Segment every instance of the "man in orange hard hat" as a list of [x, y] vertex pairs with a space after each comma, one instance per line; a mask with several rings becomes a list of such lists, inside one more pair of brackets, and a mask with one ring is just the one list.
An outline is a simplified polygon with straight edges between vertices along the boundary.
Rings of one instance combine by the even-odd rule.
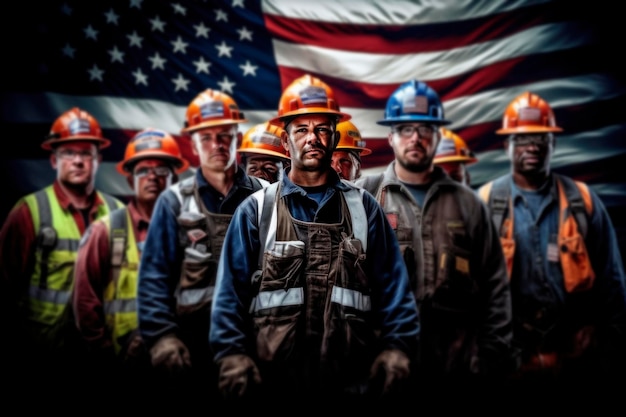
[[467, 186], [471, 186], [471, 178], [467, 166], [477, 162], [478, 160], [472, 151], [468, 147], [465, 141], [456, 133], [444, 127], [440, 127], [441, 138], [436, 151], [433, 163], [442, 167], [448, 174], [451, 178]]
[[512, 292], [515, 346], [521, 353], [521, 366], [513, 378], [522, 390], [530, 389], [540, 391], [544, 388], [556, 393], [571, 395], [570, 389], [586, 386], [585, 395], [593, 397], [592, 391], [623, 376], [626, 369], [624, 358], [626, 346], [626, 278], [614, 228], [604, 205], [594, 190], [585, 183], [552, 171], [550, 165], [556, 146], [555, 135], [564, 130], [557, 125], [553, 108], [538, 94], [527, 91], [514, 98], [505, 109], [501, 128], [495, 133], [505, 137], [504, 146], [511, 163], [511, 172], [485, 184], [478, 189], [478, 194], [488, 205], [503, 246]]
[[125, 208], [118, 209], [92, 223], [81, 240], [76, 260], [73, 299], [73, 311], [80, 334], [92, 353], [97, 375], [107, 381], [115, 377], [125, 384], [127, 376], [118, 372], [123, 371], [134, 371], [130, 378], [135, 378], [148, 370], [149, 359], [139, 333], [137, 314], [137, 292], [139, 261], [156, 201], [161, 192], [177, 181], [178, 175], [189, 167], [188, 161], [183, 158], [177, 142], [169, 133], [159, 129], [147, 128], [137, 133], [127, 145], [124, 159], [116, 165], [118, 172], [125, 176], [134, 194]]
[[271, 183], [278, 181], [281, 177], [283, 170], [289, 165], [289, 158], [285, 149], [281, 143], [282, 128], [278, 126], [273, 125], [268, 122], [264, 122], [256, 125], [249, 129], [244, 135], [241, 145], [238, 150], [242, 163], [247, 174], [261, 178]]
[[354, 181], [361, 177], [361, 157], [371, 154], [371, 150], [365, 147], [365, 142], [362, 138], [360, 132], [350, 120], [348, 120], [337, 124], [337, 130], [340, 135], [339, 142], [333, 153], [331, 165], [339, 175], [340, 177], [349, 181]]
[[[96, 219], [123, 205], [121, 200], [95, 189], [95, 180], [101, 158], [100, 151], [110, 145], [110, 140], [104, 137], [99, 122], [89, 113], [77, 106], [62, 113], [54, 122], [47, 137], [41, 146], [50, 153], [50, 162], [57, 175], [53, 184], [20, 199], [14, 206], [0, 232], [0, 298], [2, 328], [7, 340], [3, 345], [11, 344], [13, 368], [20, 371], [11, 382], [17, 382], [24, 378], [29, 387], [41, 378], [63, 375], [74, 384], [83, 369], [84, 349], [74, 322], [71, 304], [71, 296], [74, 283], [74, 264], [80, 239], [89, 225]], [[47, 384], [45, 390], [54, 390], [55, 386]]]
[[291, 83], [282, 93], [277, 116], [271, 122], [283, 127], [282, 144], [289, 153], [292, 162], [282, 179], [244, 201], [235, 214], [225, 238], [216, 285], [209, 341], [220, 369], [220, 390], [226, 398], [243, 399], [255, 393], [263, 403], [281, 403], [285, 400], [326, 407], [352, 398], [356, 407], [366, 397], [375, 399], [398, 393], [410, 374], [410, 359], [416, 352], [419, 329], [419, 318], [406, 271], [394, 234], [380, 207], [369, 194], [340, 178], [331, 166], [332, 154], [339, 139], [336, 130], [337, 123], [349, 119], [349, 115], [341, 111], [331, 88], [316, 76], [304, 75]]
[[268, 182], [246, 174], [237, 163], [237, 147], [242, 135], [238, 126], [246, 121], [235, 100], [224, 92], [206, 88], [188, 104], [182, 133], [192, 141], [192, 149], [199, 159], [199, 166], [193, 175], [178, 182], [162, 192], [156, 202], [141, 257], [137, 298], [140, 334], [150, 354], [151, 362], [157, 374], [164, 378], [155, 378], [155, 388], [167, 398], [178, 403], [183, 395], [194, 401], [204, 400], [204, 395], [217, 400], [217, 372], [208, 343], [211, 304], [213, 299], [216, 273], [224, 236], [235, 210], [243, 200], [255, 191], [267, 186]]

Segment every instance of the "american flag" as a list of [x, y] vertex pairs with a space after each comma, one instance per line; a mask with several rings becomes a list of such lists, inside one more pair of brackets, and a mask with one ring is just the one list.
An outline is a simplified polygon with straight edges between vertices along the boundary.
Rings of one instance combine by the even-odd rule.
[[179, 137], [187, 104], [201, 91], [210, 87], [232, 95], [248, 119], [242, 130], [275, 116], [282, 89], [294, 79], [306, 73], [320, 77], [332, 87], [343, 111], [350, 113], [372, 153], [362, 159], [366, 173], [379, 171], [394, 157], [385, 139], [388, 128], [376, 124], [383, 116], [387, 98], [402, 83], [412, 78], [427, 82], [440, 94], [451, 129], [463, 137], [480, 161], [469, 168], [475, 186], [510, 170], [499, 136], [495, 135], [508, 102], [524, 91], [534, 91], [550, 103], [564, 132], [558, 136], [552, 169], [589, 182], [613, 211], [626, 207], [626, 189], [620, 165], [624, 164], [626, 128], [626, 67], [622, 62], [618, 8], [605, 1], [586, 3], [556, 0], [427, 1], [325, 0], [181, 0], [177, 1], [115, 0], [106, 1], [52, 0], [44, 2], [17, 2], [3, 12], [2, 132], [5, 146], [3, 167], [11, 206], [18, 197], [48, 184], [55, 177], [40, 144], [55, 118], [73, 106], [81, 107], [97, 117], [113, 146], [104, 150], [104, 162], [98, 174], [98, 188], [117, 195], [131, 194], [124, 180], [113, 168], [133, 134], [148, 126], [167, 130], [179, 139], [186, 156], [194, 163], [188, 142]]

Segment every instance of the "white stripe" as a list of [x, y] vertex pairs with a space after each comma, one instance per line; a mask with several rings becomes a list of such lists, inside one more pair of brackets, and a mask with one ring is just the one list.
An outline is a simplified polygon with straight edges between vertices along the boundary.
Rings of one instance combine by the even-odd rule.
[[[508, 37], [463, 47], [434, 52], [403, 54], [388, 54], [350, 51], [297, 44], [274, 40], [273, 44], [277, 65], [287, 67], [298, 68], [306, 72], [329, 73], [338, 78], [373, 84], [387, 84], [400, 83], [410, 79], [431, 80], [457, 76], [503, 60], [535, 54], [546, 53], [584, 46], [590, 43], [591, 35], [581, 30], [579, 22], [566, 22], [536, 26]], [[351, 65], [331, 64], [349, 61]]]
[[[525, 91], [533, 91], [548, 101], [554, 109], [565, 106], [582, 105], [623, 95], [626, 91], [623, 85], [618, 85], [606, 75], [597, 73], [567, 78], [558, 78], [520, 85], [515, 87], [492, 90], [444, 101], [445, 117], [453, 122], [449, 127], [453, 129], [488, 122], [500, 121], [505, 108], [513, 98]], [[77, 105], [81, 107], [98, 109], [97, 119], [101, 119], [99, 111], [105, 108], [114, 112], [105, 116], [106, 123], [101, 122], [102, 128], [115, 129], [142, 129], [147, 125], [139, 124], [133, 118], [140, 114], [143, 120], [153, 119], [155, 115], [143, 110], [146, 100], [128, 99], [118, 99], [94, 96], [82, 97], [74, 97], [51, 93], [31, 94], [14, 93], [10, 94], [0, 94], [0, 98], [15, 105], [1, 107], [0, 120], [15, 123], [39, 123], [48, 124], [68, 108]], [[386, 138], [389, 128], [377, 125], [376, 121], [384, 117], [384, 108], [371, 110], [362, 108], [342, 107], [343, 111], [352, 115], [354, 124], [358, 126], [363, 138]], [[247, 123], [241, 125], [242, 132], [276, 114], [274, 111], [246, 111]], [[166, 114], [177, 107], [160, 102], [160, 107], [155, 109], [148, 107], [157, 114]], [[112, 110], [132, 104], [136, 111], [131, 115]], [[170, 126], [170, 133], [178, 135], [182, 118], [174, 126]], [[29, 107], [33, 102], [38, 105]], [[106, 103], [101, 108], [100, 103]], [[92, 105], [97, 102], [97, 106]]]
[[344, 306], [354, 308], [361, 311], [371, 311], [371, 302], [370, 297], [360, 292], [353, 290], [336, 286], [334, 286], [332, 290], [331, 297], [331, 302]]
[[382, 2], [378, 0], [327, 0], [305, 1], [265, 0], [261, 3], [263, 13], [299, 19], [336, 23], [370, 24], [379, 25], [402, 25], [425, 24], [475, 18], [516, 9], [522, 7], [537, 4], [546, 3], [548, 0], [494, 0], [479, 2], [472, 0], [442, 0], [438, 1], [428, 0], [390, 0]]
[[209, 286], [209, 287], [197, 289], [189, 289], [181, 290], [177, 297], [178, 304], [184, 306], [188, 306], [198, 304], [204, 301], [212, 298], [214, 291], [214, 286]]
[[304, 300], [303, 287], [297, 287], [295, 288], [290, 288], [286, 290], [263, 291], [258, 293], [257, 297], [252, 300], [250, 311], [260, 311], [258, 310], [278, 307], [282, 307], [303, 304]]

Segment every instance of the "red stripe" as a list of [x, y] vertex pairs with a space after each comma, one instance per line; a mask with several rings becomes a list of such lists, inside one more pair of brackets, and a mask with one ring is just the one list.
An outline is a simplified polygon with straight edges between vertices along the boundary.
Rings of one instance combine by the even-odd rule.
[[402, 54], [420, 52], [430, 52], [461, 47], [506, 37], [537, 25], [565, 21], [571, 18], [571, 9], [558, 8], [553, 4], [541, 4], [506, 12], [473, 19], [432, 24], [410, 25], [391, 25], [340, 23], [332, 23], [272, 15], [265, 15], [266, 26], [272, 37], [285, 42], [350, 51], [390, 54]]

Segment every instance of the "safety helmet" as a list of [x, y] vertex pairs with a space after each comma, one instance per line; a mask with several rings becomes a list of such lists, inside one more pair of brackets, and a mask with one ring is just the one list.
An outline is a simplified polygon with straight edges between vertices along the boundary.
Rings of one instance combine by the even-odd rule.
[[289, 159], [286, 151], [281, 142], [281, 137], [283, 130], [281, 127], [272, 124], [268, 122], [264, 122], [256, 125], [251, 128], [245, 133], [240, 147], [237, 151], [244, 154], [250, 153], [267, 155], [284, 159]]
[[422, 122], [440, 125], [445, 125], [452, 122], [444, 119], [444, 110], [438, 94], [429, 86], [422, 81], [412, 80], [401, 84], [389, 98], [386, 105], [384, 119], [377, 121], [377, 124], [387, 126], [399, 123], [414, 122]]
[[552, 109], [548, 103], [536, 94], [529, 92], [524, 92], [513, 100], [506, 109], [504, 114], [502, 128], [496, 131], [496, 134], [505, 135], [523, 133], [537, 133], [560, 132], [564, 129], [556, 126], [555, 117]]
[[228, 124], [243, 123], [247, 121], [232, 97], [222, 92], [210, 89], [209, 88], [197, 95], [187, 107], [185, 122], [185, 126], [181, 132], [184, 133], [189, 133], [203, 128]]
[[359, 131], [351, 121], [345, 121], [337, 124], [337, 131], [340, 132], [340, 138], [335, 150], [351, 150], [356, 151], [361, 157], [372, 153], [371, 149], [365, 148], [365, 141], [363, 140]]
[[351, 115], [341, 112], [339, 105], [334, 96], [333, 90], [324, 82], [318, 78], [306, 74], [296, 79], [288, 86], [284, 90], [279, 101], [278, 116], [270, 120], [270, 123], [283, 127], [292, 119], [297, 116], [307, 114], [328, 114], [337, 116], [338, 122], [351, 119]]
[[139, 132], [131, 139], [126, 148], [124, 159], [116, 165], [117, 171], [123, 175], [129, 174], [135, 163], [142, 159], [150, 158], [161, 159], [165, 160], [173, 165], [177, 173], [181, 173], [189, 167], [189, 163], [186, 159], [182, 157], [179, 146], [175, 139], [169, 134], [162, 130], [149, 127]]
[[468, 147], [466, 143], [459, 135], [444, 127], [440, 127], [441, 138], [437, 148], [433, 162], [434, 164], [454, 162], [462, 162], [467, 164], [471, 164], [478, 161], [474, 154]]
[[88, 141], [95, 142], [99, 149], [107, 148], [110, 144], [110, 141], [102, 136], [102, 132], [99, 122], [90, 114], [76, 106], [60, 115], [53, 124], [49, 133], [41, 146], [46, 150], [51, 150], [58, 145], [62, 143], [74, 141]]

